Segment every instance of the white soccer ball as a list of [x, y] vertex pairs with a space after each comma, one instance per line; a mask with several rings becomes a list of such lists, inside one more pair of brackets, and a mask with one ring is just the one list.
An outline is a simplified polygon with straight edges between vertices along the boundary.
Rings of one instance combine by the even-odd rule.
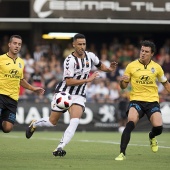
[[67, 109], [72, 105], [72, 100], [71, 95], [67, 92], [61, 92], [57, 93], [55, 97], [56, 97], [56, 104], [58, 108], [66, 110]]
[[123, 132], [125, 128], [126, 127], [122, 126], [118, 128], [118, 132], [120, 133], [124, 133]]

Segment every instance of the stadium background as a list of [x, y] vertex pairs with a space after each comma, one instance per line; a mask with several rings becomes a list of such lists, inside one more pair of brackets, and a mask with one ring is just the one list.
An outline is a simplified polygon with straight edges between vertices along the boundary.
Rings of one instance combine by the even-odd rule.
[[[169, 59], [170, 45], [170, 14], [170, 3], [166, 0], [161, 1], [157, 0], [145, 1], [144, 0], [140, 2], [128, 0], [112, 1], [106, 1], [110, 3], [108, 4], [104, 1], [70, 1], [22, 0], [0, 0], [0, 36], [1, 54], [6, 51], [5, 44], [8, 37], [13, 34], [20, 34], [23, 38], [24, 46], [33, 58], [33, 54], [35, 50], [35, 45], [40, 44], [45, 48], [50, 45], [55, 47], [56, 43], [60, 48], [61, 63], [63, 60], [62, 52], [66, 49], [71, 40], [42, 39], [42, 35], [51, 32], [79, 32], [85, 34], [87, 39], [87, 48], [97, 53], [98, 56], [101, 57], [101, 52], [102, 44], [106, 43], [108, 52], [112, 43], [117, 43], [117, 40], [121, 45], [132, 44], [138, 47], [139, 41], [143, 39], [149, 39], [154, 41], [157, 46], [157, 53], [155, 59], [162, 58], [160, 49], [164, 48], [165, 52]], [[117, 130], [119, 126], [117, 112], [118, 102], [108, 103], [96, 103], [97, 107], [96, 107], [88, 101], [86, 111], [78, 129], [82, 131], [91, 130], [97, 130], [102, 131], [109, 130]], [[31, 100], [25, 99], [21, 95], [17, 116], [16, 130], [22, 130], [23, 126], [27, 126], [32, 119], [41, 117], [49, 114], [50, 104], [49, 102], [39, 102], [37, 103]], [[168, 114], [170, 112], [169, 95], [162, 93], [161, 106], [163, 114], [164, 126], [166, 130], [169, 130], [170, 124], [170, 118]], [[145, 117], [137, 126], [136, 130], [145, 130], [150, 129]], [[69, 118], [65, 115], [60, 121], [58, 127], [61, 131], [65, 128]], [[41, 12], [45, 12], [50, 12], [48, 16], [42, 17]], [[26, 51], [23, 50], [21, 57], [25, 58]]]

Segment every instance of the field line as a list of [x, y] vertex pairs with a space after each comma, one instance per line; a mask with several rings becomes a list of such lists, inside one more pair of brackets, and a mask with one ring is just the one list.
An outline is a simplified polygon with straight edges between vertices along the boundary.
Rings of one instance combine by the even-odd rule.
[[[92, 143], [98, 143], [109, 144], [113, 144], [118, 145], [121, 143], [112, 141], [98, 140], [73, 140], [75, 139], [71, 140], [77, 142]], [[54, 139], [54, 141], [58, 140], [58, 141], [61, 139], [55, 138], [48, 138], [42, 137], [44, 138], [40, 137], [35, 137], [30, 140], [49, 140], [53, 141]], [[18, 138], [22, 139], [26, 137], [24, 137], [13, 135], [8, 135], [10, 136], [6, 135], [1, 135], [2, 137], [11, 138]], [[134, 144], [130, 143], [127, 145], [132, 146], [139, 146], [143, 147], [141, 146], [147, 147], [151, 145], [138, 144]], [[165, 146], [159, 145], [159, 148], [163, 148], [170, 149], [170, 146]]]

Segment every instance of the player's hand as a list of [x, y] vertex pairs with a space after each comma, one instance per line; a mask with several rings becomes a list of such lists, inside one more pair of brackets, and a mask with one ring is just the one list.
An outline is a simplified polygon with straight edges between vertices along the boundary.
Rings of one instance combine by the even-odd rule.
[[91, 82], [93, 80], [98, 77], [100, 77], [100, 73], [97, 71], [95, 71], [87, 80], [87, 82]]
[[34, 90], [33, 91], [37, 94], [44, 94], [45, 90], [43, 88], [39, 87], [34, 87]]
[[120, 77], [120, 81], [129, 82], [130, 81], [130, 77], [126, 75], [124, 75]]
[[111, 72], [116, 70], [118, 63], [114, 61], [110, 63], [110, 65], [109, 69]]

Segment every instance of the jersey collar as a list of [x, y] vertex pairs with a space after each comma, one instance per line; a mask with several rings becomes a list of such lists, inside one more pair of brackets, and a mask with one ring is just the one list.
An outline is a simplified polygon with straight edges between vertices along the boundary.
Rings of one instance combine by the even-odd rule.
[[8, 57], [15, 61], [18, 57], [18, 55], [15, 59], [9, 56], [8, 53], [6, 53], [7, 57]]

